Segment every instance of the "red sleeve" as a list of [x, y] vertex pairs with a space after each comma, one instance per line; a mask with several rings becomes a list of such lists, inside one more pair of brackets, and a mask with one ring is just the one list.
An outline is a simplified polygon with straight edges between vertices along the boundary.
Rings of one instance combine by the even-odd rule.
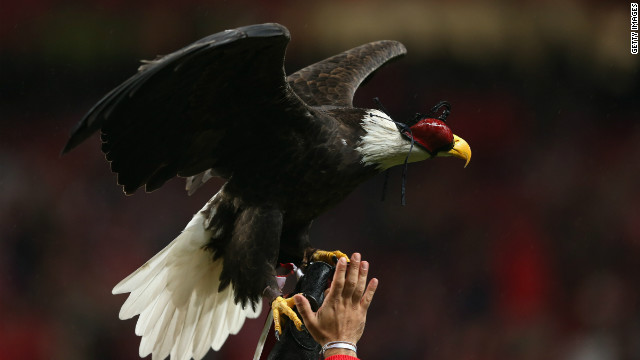
[[359, 360], [359, 358], [352, 356], [340, 354], [339, 355], [335, 355], [325, 358], [325, 360]]

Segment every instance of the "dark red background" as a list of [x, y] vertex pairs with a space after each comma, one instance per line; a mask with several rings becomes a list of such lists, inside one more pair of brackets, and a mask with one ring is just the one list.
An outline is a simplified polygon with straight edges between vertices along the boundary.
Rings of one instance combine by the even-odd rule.
[[[134, 321], [119, 321], [117, 315], [125, 296], [111, 296], [112, 287], [171, 240], [222, 183], [215, 182], [187, 198], [183, 180], [173, 180], [157, 192], [124, 197], [94, 138], [64, 157], [59, 156], [70, 129], [103, 94], [135, 72], [139, 61], [167, 53], [213, 32], [253, 23], [276, 21], [288, 26], [292, 35], [286, 67], [289, 72], [359, 44], [386, 38], [405, 42], [409, 55], [385, 69], [357, 94], [357, 105], [376, 108], [371, 98], [378, 96], [395, 119], [403, 120], [445, 99], [454, 105], [448, 124], [473, 147], [473, 159], [465, 170], [458, 159], [438, 159], [409, 166], [406, 207], [399, 206], [400, 170], [392, 172], [386, 202], [380, 203], [382, 176], [362, 185], [343, 203], [319, 219], [313, 229], [313, 243], [322, 248], [363, 252], [380, 284], [360, 347], [361, 359], [640, 359], [640, 145], [640, 92], [639, 57], [629, 54], [629, 3], [614, 5], [593, 1], [571, 2], [515, 2], [327, 1], [319, 2], [273, 1], [72, 1], [32, 0], [1, 3], [0, 21], [0, 358], [14, 359], [136, 359], [139, 340], [134, 334]], [[209, 352], [208, 359], [250, 358], [263, 322], [249, 321], [239, 336], [232, 337], [219, 353]]]

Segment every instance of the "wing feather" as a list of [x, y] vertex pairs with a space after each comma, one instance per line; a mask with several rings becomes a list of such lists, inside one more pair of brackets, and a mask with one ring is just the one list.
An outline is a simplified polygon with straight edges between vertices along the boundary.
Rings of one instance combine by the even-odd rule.
[[200, 358], [204, 356], [210, 347], [211, 344], [206, 341], [205, 340], [210, 331], [211, 321], [214, 311], [213, 303], [216, 298], [214, 297], [207, 297], [203, 306], [204, 311], [201, 314], [201, 316], [195, 330], [191, 350], [195, 358]]
[[132, 292], [121, 310], [121, 318], [127, 318], [140, 314], [136, 327], [136, 334], [142, 336], [139, 353], [142, 358], [151, 354], [153, 359], [163, 359], [170, 355], [174, 359], [201, 359], [209, 348], [219, 349], [229, 336], [238, 332], [247, 318], [254, 318], [258, 316], [261, 308], [261, 302], [256, 303], [256, 311], [249, 305], [245, 307], [235, 302], [233, 283], [222, 291], [218, 292], [224, 261], [223, 257], [213, 260], [213, 256], [205, 246], [215, 229], [205, 230], [205, 213], [211, 210], [208, 203], [203, 210], [194, 216], [183, 232], [170, 244], [139, 269], [116, 286], [113, 293]]
[[362, 82], [370, 76], [379, 68], [390, 60], [397, 58], [406, 54], [406, 48], [400, 42], [387, 40], [373, 42], [359, 46], [304, 68], [289, 76], [287, 80], [295, 93], [306, 103], [311, 106], [321, 106], [325, 105], [351, 108], [355, 92]]
[[287, 84], [283, 65], [285, 50], [290, 38], [288, 30], [277, 23], [248, 26], [211, 35], [173, 53], [141, 66], [140, 71], [109, 93], [92, 108], [74, 130], [63, 152], [69, 151], [95, 132], [101, 129], [102, 149], [125, 192], [129, 194], [144, 185], [147, 191], [153, 191], [175, 176], [192, 176], [212, 168], [218, 173], [228, 177], [239, 168], [269, 159], [262, 149], [269, 146], [269, 139], [288, 130], [286, 124], [301, 121], [310, 110], [292, 91]]

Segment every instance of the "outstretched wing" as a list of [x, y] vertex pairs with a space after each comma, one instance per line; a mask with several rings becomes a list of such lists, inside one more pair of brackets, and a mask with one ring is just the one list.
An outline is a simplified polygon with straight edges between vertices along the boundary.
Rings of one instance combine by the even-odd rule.
[[325, 105], [351, 107], [354, 94], [360, 84], [371, 74], [388, 61], [406, 54], [406, 47], [397, 41], [377, 41], [354, 48], [304, 68], [289, 76], [287, 80], [294, 91], [304, 102], [311, 106], [320, 106]]
[[283, 65], [285, 50], [290, 38], [287, 28], [277, 24], [261, 24], [229, 30], [208, 36], [180, 50], [141, 66], [138, 73], [113, 90], [91, 109], [74, 130], [63, 152], [68, 152], [100, 128], [102, 133], [103, 150], [126, 193], [132, 193], [144, 184], [147, 191], [153, 191], [174, 176], [192, 176], [212, 168], [217, 175], [228, 177], [240, 166], [246, 166], [248, 159], [259, 161], [264, 148], [268, 148], [273, 135], [282, 135], [290, 122], [308, 118], [308, 107], [292, 92], [286, 82]]

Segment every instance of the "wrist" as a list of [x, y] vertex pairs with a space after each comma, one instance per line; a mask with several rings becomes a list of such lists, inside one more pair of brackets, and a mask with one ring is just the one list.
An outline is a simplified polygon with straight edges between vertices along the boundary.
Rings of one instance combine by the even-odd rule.
[[357, 353], [354, 351], [350, 349], [336, 348], [330, 348], [332, 349], [327, 349], [324, 353], [324, 357], [325, 359], [335, 355], [345, 355], [355, 357], [357, 357]]
[[323, 345], [320, 352], [325, 359], [331, 356], [339, 355], [340, 357], [345, 356], [357, 357], [357, 348], [356, 344], [348, 341], [330, 341]]

